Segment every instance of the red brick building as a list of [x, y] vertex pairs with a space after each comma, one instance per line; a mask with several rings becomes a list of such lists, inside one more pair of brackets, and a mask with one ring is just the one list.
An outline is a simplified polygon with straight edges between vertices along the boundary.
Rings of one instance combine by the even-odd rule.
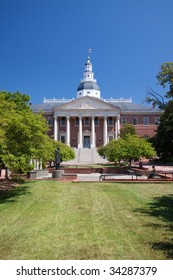
[[156, 132], [161, 113], [161, 110], [142, 105], [143, 104], [134, 104], [131, 99], [104, 99], [100, 97], [100, 90], [96, 80], [92, 71], [92, 65], [89, 56], [85, 65], [84, 77], [83, 77], [77, 90], [77, 98], [72, 100], [60, 99], [44, 99], [44, 103], [37, 105], [31, 105], [34, 112], [43, 111], [50, 128], [49, 135], [54, 137], [55, 140], [63, 142], [72, 147], [81, 148], [95, 148], [101, 145], [105, 145], [113, 139], [117, 139], [121, 126], [126, 123], [134, 125], [138, 136], [149, 137], [153, 136]]

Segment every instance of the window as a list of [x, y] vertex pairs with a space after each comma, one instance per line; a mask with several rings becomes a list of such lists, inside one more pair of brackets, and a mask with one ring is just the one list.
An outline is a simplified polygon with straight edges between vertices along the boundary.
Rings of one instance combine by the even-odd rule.
[[113, 117], [108, 117], [108, 125], [111, 126], [113, 125]]
[[126, 124], [127, 123], [127, 119], [126, 116], [122, 116], [121, 119], [121, 124]]
[[155, 124], [157, 127], [160, 123], [160, 117], [155, 117]]
[[65, 117], [61, 117], [61, 123], [60, 121], [61, 126], [65, 126], [66, 122], [66, 118]]
[[79, 117], [76, 117], [75, 121], [75, 125], [78, 126], [79, 126]]
[[136, 117], [132, 117], [132, 123], [134, 126], [138, 125], [138, 118]]
[[148, 116], [144, 116], [143, 118], [143, 122], [144, 126], [148, 126], [149, 124], [149, 117]]
[[84, 121], [84, 125], [87, 126], [89, 126], [90, 125], [90, 121], [89, 117], [85, 117]]
[[53, 118], [52, 117], [48, 117], [47, 122], [49, 126], [52, 126], [53, 124]]
[[99, 126], [99, 118], [97, 117], [96, 116], [94, 120], [95, 126]]

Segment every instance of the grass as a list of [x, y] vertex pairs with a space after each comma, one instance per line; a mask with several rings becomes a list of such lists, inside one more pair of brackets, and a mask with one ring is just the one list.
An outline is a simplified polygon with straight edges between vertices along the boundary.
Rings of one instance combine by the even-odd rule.
[[173, 183], [161, 184], [141, 184], [101, 183], [76, 183], [49, 181], [35, 181], [16, 188], [5, 194], [0, 193], [0, 259], [80, 259], [121, 259], [173, 259]]

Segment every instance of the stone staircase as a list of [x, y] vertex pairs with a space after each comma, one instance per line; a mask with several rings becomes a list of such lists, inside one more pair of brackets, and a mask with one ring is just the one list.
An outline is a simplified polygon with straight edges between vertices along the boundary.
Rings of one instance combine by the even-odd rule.
[[107, 159], [104, 159], [101, 157], [99, 155], [96, 148], [89, 149], [87, 148], [80, 148], [78, 149], [74, 149], [76, 156], [77, 157], [73, 160], [67, 162], [61, 163], [64, 164], [76, 165], [79, 164], [95, 164], [99, 163], [103, 164], [108, 162]]
[[87, 163], [85, 164], [93, 163], [92, 160], [92, 154], [91, 149], [85, 148], [79, 148], [78, 153], [78, 162], [81, 163]]

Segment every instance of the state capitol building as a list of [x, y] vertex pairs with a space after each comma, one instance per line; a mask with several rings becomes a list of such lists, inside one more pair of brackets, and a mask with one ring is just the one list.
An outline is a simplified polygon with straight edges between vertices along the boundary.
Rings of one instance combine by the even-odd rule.
[[137, 135], [148, 138], [154, 136], [156, 132], [161, 113], [161, 110], [142, 105], [143, 104], [134, 104], [131, 99], [107, 99], [101, 98], [100, 89], [94, 76], [90, 56], [88, 56], [85, 66], [83, 77], [77, 89], [76, 99], [67, 100], [65, 99], [48, 99], [44, 98], [43, 104], [32, 105], [32, 110], [35, 112], [42, 112], [47, 120], [50, 129], [49, 131], [49, 135], [54, 137], [55, 141], [60, 141], [70, 146], [78, 149], [81, 148], [86, 148], [90, 149], [105, 145], [113, 139], [117, 139], [121, 127], [126, 123], [134, 125]]

